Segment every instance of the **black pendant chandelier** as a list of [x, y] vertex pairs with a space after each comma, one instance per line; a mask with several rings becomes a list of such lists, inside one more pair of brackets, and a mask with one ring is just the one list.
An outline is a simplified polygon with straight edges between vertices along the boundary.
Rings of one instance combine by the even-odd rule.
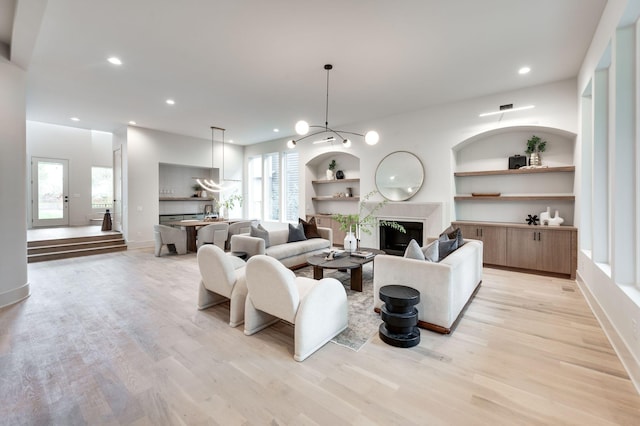
[[[354, 135], [364, 137], [365, 142], [369, 145], [374, 145], [378, 143], [379, 139], [379, 134], [375, 131], [371, 130], [363, 134], [349, 131], [332, 129], [328, 124], [329, 87], [329, 72], [333, 67], [330, 63], [323, 66], [327, 73], [327, 80], [325, 116], [325, 121], [324, 125], [309, 125], [306, 121], [302, 120], [298, 121], [295, 126], [296, 133], [302, 137], [290, 140], [286, 143], [289, 148], [295, 148], [297, 142], [320, 134], [327, 133], [330, 135], [325, 138], [313, 142], [314, 144], [330, 142], [338, 140], [346, 147], [351, 146], [351, 141], [343, 135]], [[310, 134], [309, 133], [310, 129], [320, 129]]]

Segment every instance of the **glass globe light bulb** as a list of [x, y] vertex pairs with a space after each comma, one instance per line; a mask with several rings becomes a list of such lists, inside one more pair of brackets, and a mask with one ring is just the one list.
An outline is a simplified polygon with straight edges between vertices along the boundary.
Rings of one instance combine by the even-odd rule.
[[346, 148], [350, 148], [352, 143], [350, 139], [344, 139], [343, 142], [343, 146]]
[[296, 123], [295, 128], [296, 133], [300, 135], [306, 135], [309, 131], [309, 125], [306, 121], [302, 120], [301, 120]]
[[379, 135], [376, 131], [370, 130], [372, 131], [368, 131], [365, 135], [365, 142], [369, 145], [374, 145], [378, 143], [379, 139]]
[[289, 140], [287, 143], [287, 147], [290, 149], [294, 149], [296, 146], [296, 142], [293, 140]]

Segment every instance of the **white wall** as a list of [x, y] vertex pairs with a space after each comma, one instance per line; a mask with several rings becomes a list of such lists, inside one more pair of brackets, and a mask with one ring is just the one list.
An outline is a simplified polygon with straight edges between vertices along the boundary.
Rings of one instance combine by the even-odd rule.
[[[378, 130], [381, 142], [372, 147], [365, 144], [362, 139], [354, 136], [351, 148], [345, 149], [341, 143], [334, 145], [316, 145], [303, 141], [299, 142], [296, 148], [300, 153], [301, 176], [308, 181], [304, 165], [314, 158], [331, 151], [340, 152], [349, 152], [360, 158], [360, 194], [366, 194], [375, 189], [374, 175], [378, 164], [389, 153], [401, 150], [413, 152], [419, 157], [425, 168], [425, 181], [421, 190], [409, 201], [414, 202], [444, 202], [443, 229], [453, 218], [453, 147], [471, 137], [495, 128], [519, 125], [533, 125], [546, 126], [577, 133], [576, 81], [572, 79], [545, 85], [463, 101], [357, 124], [340, 127], [352, 131]], [[291, 136], [245, 148], [245, 157], [275, 151], [287, 151], [286, 142]], [[515, 107], [532, 104], [536, 105], [534, 109], [507, 114], [500, 120], [499, 116], [480, 118], [479, 113], [498, 110], [499, 105], [513, 103]], [[514, 141], [514, 152], [525, 149], [525, 141]], [[305, 194], [300, 194], [301, 206], [305, 206]], [[304, 215], [305, 211], [300, 211], [300, 217]]]
[[25, 128], [26, 112], [26, 72], [0, 56], [0, 127], [0, 233], [2, 240], [0, 247], [0, 307], [14, 303], [28, 296], [30, 291], [27, 279], [26, 240], [26, 132]]
[[[125, 207], [124, 231], [128, 244], [132, 247], [147, 247], [153, 245], [153, 225], [159, 222], [159, 163], [165, 163], [201, 167], [212, 167], [211, 149], [212, 141], [137, 127], [130, 126], [127, 131], [126, 142], [127, 159], [126, 164], [126, 197], [123, 203]], [[224, 168], [226, 179], [242, 179], [244, 147], [226, 143]], [[216, 137], [213, 168], [222, 168], [222, 146]]]
[[[578, 254], [578, 279], [585, 294], [609, 338], [639, 391], [640, 391], [640, 341], [638, 331], [634, 331], [633, 319], [640, 328], [640, 291], [637, 285], [620, 285], [615, 282], [615, 270], [611, 270], [610, 265], [603, 265], [593, 260], [591, 251], [581, 249]], [[628, 25], [639, 15], [640, 1], [609, 0], [580, 70], [578, 78], [578, 87], [576, 103], [580, 107], [579, 116], [591, 121], [591, 111], [583, 111], [582, 108], [591, 108], [592, 102], [583, 102], [582, 94], [593, 80], [601, 59], [611, 54], [610, 49], [615, 36], [617, 25]], [[586, 205], [590, 208], [592, 187], [588, 178], [578, 180], [583, 185], [577, 188], [577, 202], [589, 201]], [[579, 137], [576, 152], [578, 156], [578, 164], [591, 159], [587, 154], [582, 160], [583, 137]], [[577, 218], [579, 226], [590, 226], [591, 216], [582, 214], [579, 208]], [[612, 86], [606, 104], [615, 105], [615, 76], [608, 81]], [[608, 117], [608, 126], [615, 126], [615, 108]], [[624, 238], [631, 238], [638, 248], [638, 231], [635, 235], [627, 233]], [[611, 237], [610, 241], [611, 245], [616, 245], [615, 234], [610, 232]], [[617, 207], [610, 202], [608, 207], [610, 213]], [[638, 155], [637, 132], [635, 149], [637, 162]], [[636, 109], [640, 97], [636, 87]], [[611, 145], [625, 141], [609, 140]], [[638, 67], [638, 50], [636, 50], [636, 67]], [[590, 149], [589, 142], [584, 140], [585, 146]], [[640, 172], [636, 163], [635, 175]], [[591, 170], [591, 166], [586, 164], [584, 169]], [[591, 137], [591, 133], [585, 133], [585, 138]], [[581, 242], [580, 247], [591, 246]], [[603, 225], [593, 223], [595, 228]], [[590, 122], [580, 126], [591, 126]]]
[[[30, 164], [32, 157], [40, 157], [69, 160], [69, 226], [89, 225], [94, 214], [91, 204], [91, 166], [97, 166], [112, 167], [112, 134], [108, 133], [32, 121], [27, 121], [27, 159]], [[32, 218], [31, 203], [28, 203], [27, 219], [29, 228], [32, 228]], [[32, 187], [28, 185], [28, 199], [31, 200]]]

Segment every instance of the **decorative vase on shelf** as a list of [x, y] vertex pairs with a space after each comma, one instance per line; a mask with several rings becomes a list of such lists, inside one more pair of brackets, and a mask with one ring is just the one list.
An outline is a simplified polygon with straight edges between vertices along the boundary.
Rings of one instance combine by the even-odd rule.
[[335, 175], [336, 177], [336, 179], [344, 179], [345, 177], [344, 172], [342, 170], [338, 170]]
[[204, 190], [202, 190], [200, 196], [203, 198], [207, 198], [207, 192]]
[[327, 168], [326, 173], [327, 180], [333, 180], [334, 178], [334, 174], [333, 170]]
[[344, 250], [349, 253], [356, 251], [358, 242], [353, 232], [350, 230], [346, 235], [343, 242], [344, 246]]
[[550, 213], [550, 208], [548, 205], [547, 208], [545, 212], [541, 212], [539, 215], [540, 223], [542, 225], [549, 225]]
[[529, 165], [532, 166], [540, 166], [542, 165], [541, 160], [541, 154], [538, 152], [532, 152], [530, 155]]

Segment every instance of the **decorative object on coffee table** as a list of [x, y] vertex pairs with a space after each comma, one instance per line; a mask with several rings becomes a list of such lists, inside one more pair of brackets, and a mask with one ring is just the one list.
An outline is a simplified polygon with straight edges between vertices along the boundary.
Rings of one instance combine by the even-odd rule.
[[325, 255], [317, 255], [311, 256], [307, 259], [307, 263], [313, 266], [313, 278], [318, 280], [323, 278], [324, 273], [324, 269], [349, 270], [351, 275], [350, 282], [350, 288], [355, 291], [362, 292], [363, 281], [362, 277], [363, 265], [373, 261], [376, 255], [385, 253], [381, 250], [371, 248], [367, 248], [363, 250], [373, 253], [374, 256], [366, 258], [353, 256], [343, 256], [335, 258], [331, 260], [327, 260]]
[[384, 303], [381, 308], [381, 318], [383, 321], [379, 328], [379, 336], [384, 342], [393, 346], [405, 348], [416, 346], [420, 341], [420, 332], [417, 326], [418, 320], [418, 312], [415, 307], [420, 301], [420, 293], [415, 289], [406, 286], [396, 285], [388, 285], [380, 288], [379, 294], [380, 298]]

